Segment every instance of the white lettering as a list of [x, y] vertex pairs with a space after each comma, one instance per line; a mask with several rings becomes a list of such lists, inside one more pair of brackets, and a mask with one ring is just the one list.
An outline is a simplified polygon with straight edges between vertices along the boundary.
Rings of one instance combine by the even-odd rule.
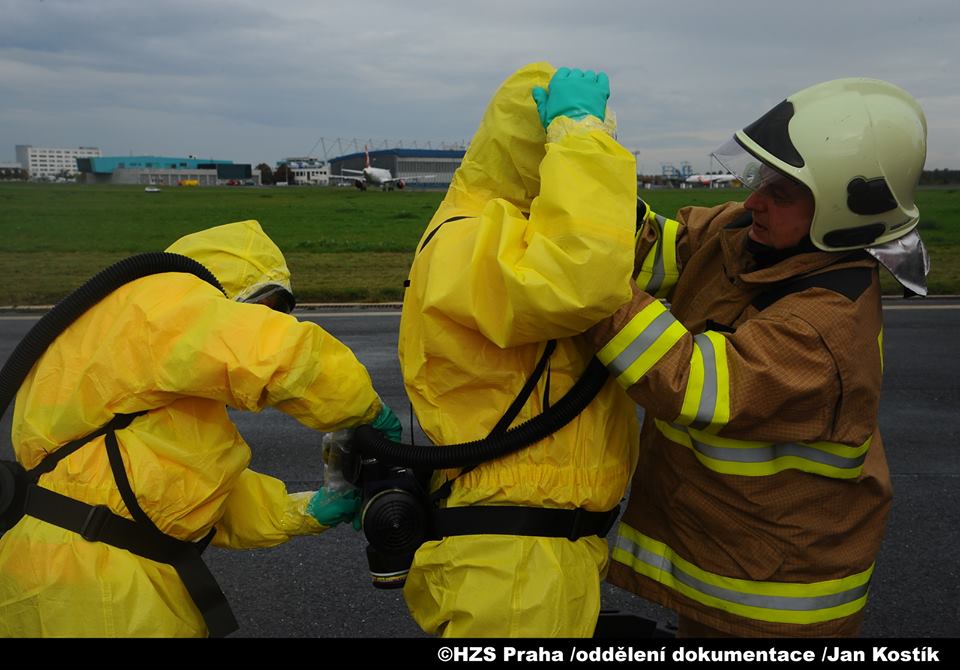
[[864, 650], [847, 650], [836, 647], [831, 648], [824, 648], [823, 661], [843, 662], [866, 661], [866, 656]]

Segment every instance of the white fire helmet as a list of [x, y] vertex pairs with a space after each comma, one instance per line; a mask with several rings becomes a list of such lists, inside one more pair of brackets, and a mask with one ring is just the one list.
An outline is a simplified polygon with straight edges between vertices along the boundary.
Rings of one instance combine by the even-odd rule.
[[885, 81], [862, 78], [843, 78], [815, 85], [790, 96], [754, 122], [739, 131], [712, 155], [749, 188], [760, 188], [770, 168], [805, 185], [812, 193], [816, 204], [809, 236], [819, 249], [830, 251], [865, 248], [880, 245], [903, 237], [915, 229], [920, 215], [913, 196], [926, 158], [926, 120], [920, 105], [907, 92]]

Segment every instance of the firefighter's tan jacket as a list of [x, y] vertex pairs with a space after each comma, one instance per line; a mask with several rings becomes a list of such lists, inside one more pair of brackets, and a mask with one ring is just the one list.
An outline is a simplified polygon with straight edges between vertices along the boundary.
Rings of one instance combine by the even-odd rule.
[[[636, 281], [632, 302], [591, 331], [601, 359], [646, 412], [630, 501], [618, 533], [609, 580], [699, 622], [731, 634], [755, 636], [852, 635], [859, 626], [891, 499], [890, 479], [877, 425], [882, 368], [882, 319], [877, 262], [863, 254], [805, 252], [758, 270], [746, 248], [748, 228], [741, 205], [731, 203], [713, 208], [685, 208], [674, 221], [647, 212], [637, 242]], [[805, 289], [796, 278], [825, 273], [830, 279], [809, 280]], [[669, 309], [650, 294], [669, 299]]]

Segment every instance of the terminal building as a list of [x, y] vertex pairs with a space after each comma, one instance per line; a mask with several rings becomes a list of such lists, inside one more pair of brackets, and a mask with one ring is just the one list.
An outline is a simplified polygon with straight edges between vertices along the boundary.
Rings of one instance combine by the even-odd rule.
[[93, 158], [83, 158], [77, 160], [82, 182], [89, 184], [131, 184], [149, 186], [166, 186], [187, 185], [210, 186], [230, 184], [260, 185], [260, 172], [247, 164], [238, 164], [224, 160], [152, 156], [102, 156]]
[[30, 145], [15, 145], [15, 155], [16, 161], [28, 174], [31, 179], [39, 179], [74, 178], [78, 172], [78, 160], [86, 158], [98, 157], [102, 155], [100, 149], [95, 147], [62, 148], [36, 147]]
[[330, 175], [339, 175], [343, 169], [360, 170], [369, 167], [388, 169], [393, 177], [405, 180], [407, 186], [423, 188], [446, 188], [450, 183], [465, 154], [464, 150], [392, 148], [388, 149], [354, 153], [330, 159]]

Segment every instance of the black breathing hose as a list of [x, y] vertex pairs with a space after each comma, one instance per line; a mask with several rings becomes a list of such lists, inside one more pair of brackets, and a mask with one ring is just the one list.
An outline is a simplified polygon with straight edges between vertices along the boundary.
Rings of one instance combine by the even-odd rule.
[[354, 446], [361, 455], [368, 458], [372, 457], [389, 464], [411, 467], [438, 469], [472, 466], [513, 452], [541, 440], [563, 427], [579, 414], [601, 390], [609, 376], [608, 369], [594, 357], [577, 383], [558, 401], [545, 412], [506, 431], [480, 440], [442, 447], [409, 445], [392, 441], [384, 437], [379, 431], [368, 425], [358, 427], [355, 432]]
[[192, 274], [208, 282], [223, 292], [223, 288], [210, 271], [198, 262], [186, 256], [165, 252], [153, 252], [128, 257], [104, 269], [62, 300], [40, 319], [15, 348], [0, 372], [0, 417], [5, 412], [32, 367], [53, 341], [80, 316], [109, 294], [124, 284], [148, 275], [166, 272], [178, 272]]

